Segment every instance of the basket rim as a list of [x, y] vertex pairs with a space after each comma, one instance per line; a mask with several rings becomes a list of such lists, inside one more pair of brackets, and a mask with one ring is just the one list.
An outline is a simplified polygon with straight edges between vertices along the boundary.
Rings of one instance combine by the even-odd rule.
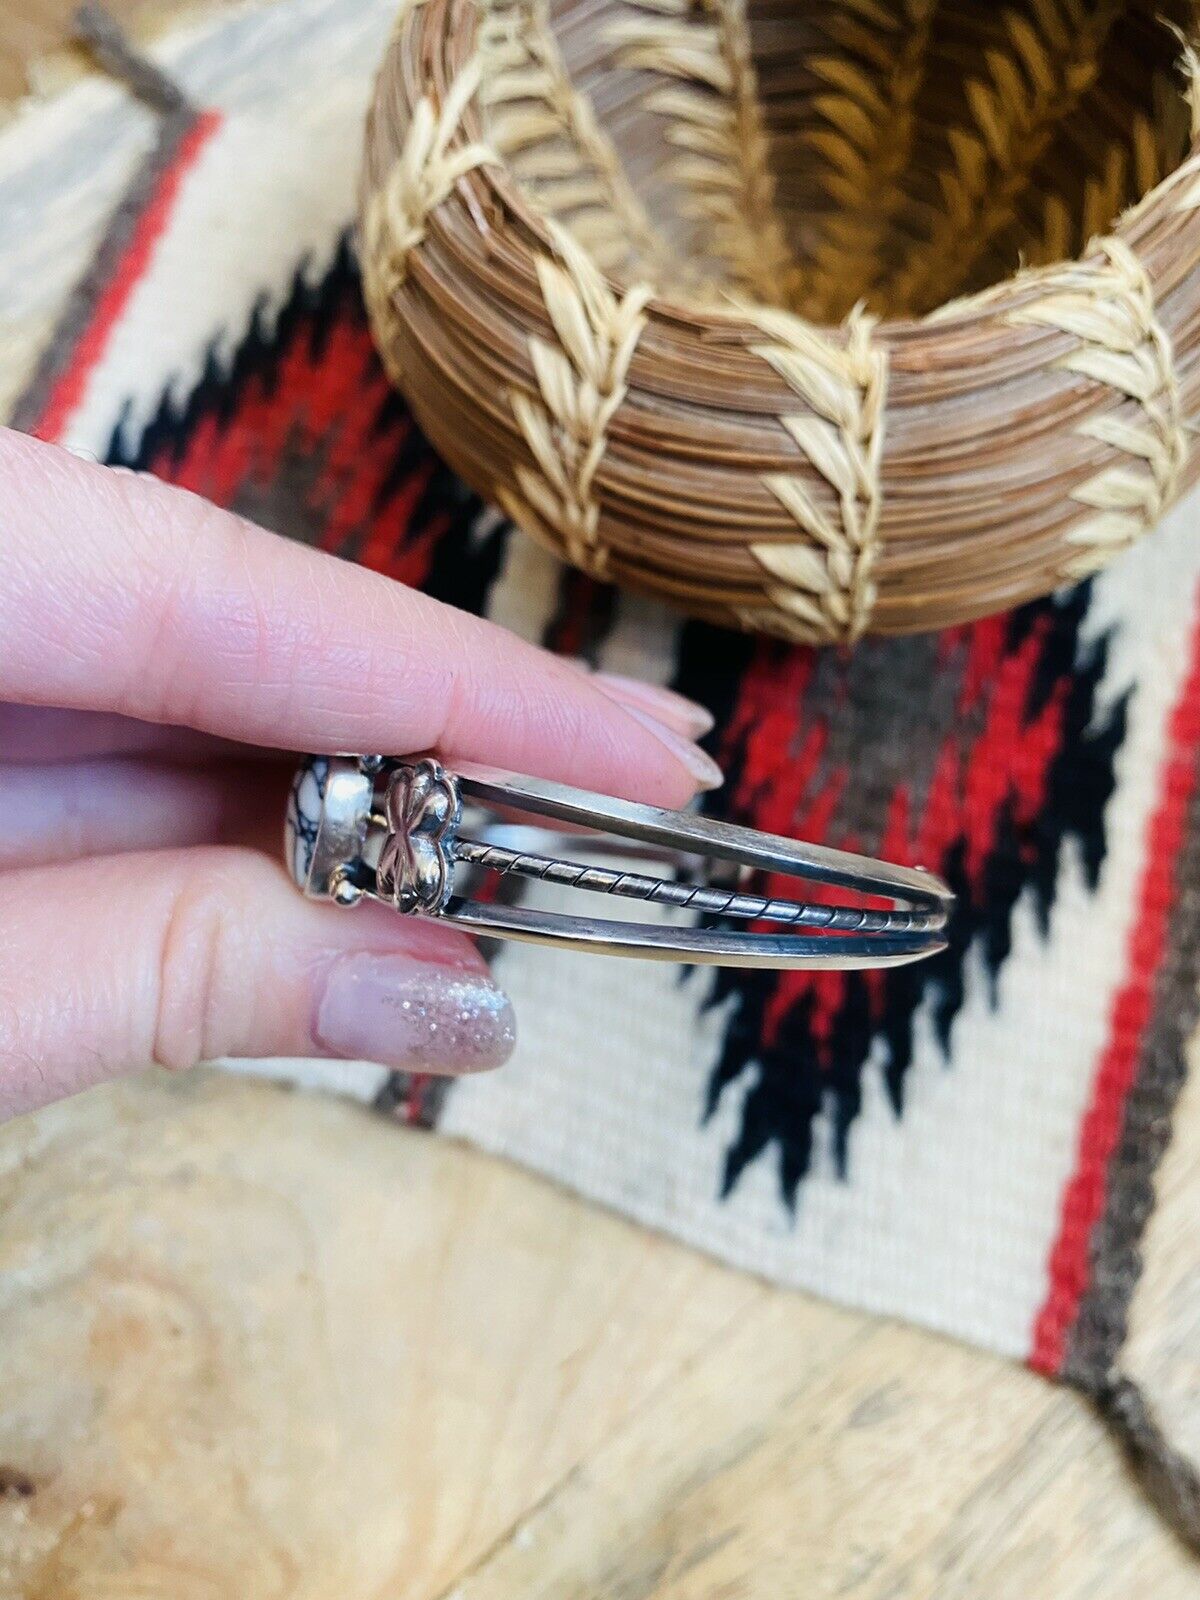
[[[878, 316], [856, 307], [856, 313], [868, 317], [874, 337], [893, 348], [934, 333], [968, 333], [1031, 304], [1070, 267], [1095, 265], [1101, 254], [1095, 237], [1078, 254], [1018, 270], [992, 284], [948, 300], [926, 312], [914, 315]], [[1174, 192], [1200, 176], [1200, 50], [1181, 37], [1178, 65], [1183, 77], [1179, 93], [1192, 109], [1188, 151], [1175, 168], [1114, 219], [1105, 234], [1130, 246], [1147, 272], [1158, 304], [1173, 285], [1167, 275], [1156, 271], [1162, 251], [1158, 232], [1175, 214], [1168, 204]], [[836, 338], [849, 321], [815, 321], [770, 301], [730, 291], [724, 304], [680, 288], [647, 280], [652, 294], [648, 308], [662, 323], [689, 324], [701, 337], [726, 334], [731, 344], [762, 337], [762, 328], [754, 319], [760, 313], [788, 319], [827, 338]], [[403, 47], [411, 26], [422, 15], [428, 22], [420, 43], [436, 47], [424, 57], [428, 69], [422, 83], [437, 88], [439, 101], [474, 56], [480, 12], [477, 0], [402, 0], [392, 37], [392, 48]], [[456, 186], [460, 191], [477, 188], [489, 193], [548, 250], [556, 248], [546, 214], [502, 159], [466, 174]], [[475, 94], [463, 109], [458, 137], [462, 143], [486, 142], [486, 131]], [[1180, 211], [1186, 232], [1200, 245], [1200, 207]], [[470, 20], [470, 26], [433, 27], [437, 15], [460, 14]], [[623, 288], [623, 280], [597, 264], [597, 268], [613, 290]], [[717, 339], [705, 348], [720, 348]]]

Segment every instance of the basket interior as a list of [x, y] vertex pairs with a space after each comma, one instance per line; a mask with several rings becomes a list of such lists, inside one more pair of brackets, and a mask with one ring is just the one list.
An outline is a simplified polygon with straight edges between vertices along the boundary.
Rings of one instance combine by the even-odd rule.
[[[1005, 278], [1018, 268], [1071, 256], [1180, 162], [1187, 150], [1191, 127], [1179, 34], [1194, 32], [1197, 0], [1015, 0], [995, 7], [980, 0], [748, 0], [748, 9], [731, 0], [550, 0], [549, 25], [561, 64], [585, 102], [654, 235], [648, 246], [628, 226], [593, 230], [615, 271], [636, 270], [638, 254], [660, 249], [668, 274], [706, 286], [731, 287], [819, 321], [838, 321], [860, 300], [880, 316], [914, 315]], [[531, 174], [550, 170], [536, 149], [523, 145]]]

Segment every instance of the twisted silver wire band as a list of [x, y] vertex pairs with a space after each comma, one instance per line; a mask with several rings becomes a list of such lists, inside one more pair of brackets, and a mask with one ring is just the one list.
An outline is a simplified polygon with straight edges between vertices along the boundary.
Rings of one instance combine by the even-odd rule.
[[768, 898], [685, 883], [514, 850], [490, 842], [459, 838], [454, 845], [455, 858], [501, 875], [515, 875], [565, 886], [720, 916], [849, 932], [924, 932], [941, 930], [945, 924], [944, 912], [883, 911]]

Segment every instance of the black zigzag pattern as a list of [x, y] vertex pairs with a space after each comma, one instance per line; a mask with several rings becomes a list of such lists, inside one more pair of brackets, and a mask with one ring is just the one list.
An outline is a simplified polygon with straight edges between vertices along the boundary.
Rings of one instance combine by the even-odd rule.
[[[1029, 895], [1044, 933], [1050, 923], [1064, 850], [1075, 848], [1093, 885], [1105, 859], [1104, 815], [1125, 730], [1125, 705], [1099, 701], [1110, 641], [1084, 633], [1091, 592], [1086, 587], [1022, 608], [1005, 620], [992, 673], [1000, 681], [1013, 663], [1023, 663], [1022, 704], [1004, 743], [980, 711], [974, 723], [951, 712], [923, 733], [929, 770], [950, 759], [961, 779], [955, 794], [938, 798], [943, 820], [932, 865], [960, 895], [948, 950], [934, 961], [873, 977], [825, 974], [790, 989], [780, 975], [727, 970], [685, 980], [706, 985], [707, 1004], [728, 1007], [728, 1026], [707, 1092], [710, 1117], [728, 1094], [740, 1094], [740, 1123], [726, 1155], [722, 1184], [727, 1193], [751, 1163], [775, 1155], [781, 1197], [793, 1206], [811, 1162], [816, 1119], [829, 1112], [838, 1167], [846, 1172], [868, 1058], [881, 1050], [888, 1094], [901, 1115], [918, 1011], [927, 1006], [949, 1063], [970, 952], [980, 951], [996, 997], [1010, 947], [1014, 910]], [[353, 253], [345, 242], [327, 272], [298, 271], [285, 306], [259, 305], [233, 351], [214, 345], [198, 381], [183, 395], [171, 385], [143, 427], [124, 414], [111, 437], [109, 461], [183, 479], [286, 533], [374, 564], [458, 607], [485, 614], [511, 531], [432, 452], [372, 356]], [[713, 814], [761, 826], [788, 768], [788, 750], [765, 777], [755, 773], [751, 742], [757, 718], [769, 711], [796, 737], [845, 717], [847, 704], [859, 707], [850, 787], [857, 812], [835, 806], [825, 836], [830, 843], [884, 840], [888, 805], [907, 774], [894, 755], [904, 745], [902, 707], [876, 685], [923, 681], [927, 670], [949, 682], [984, 636], [977, 627], [940, 641], [867, 642], [852, 660], [826, 655], [798, 696], [789, 700], [795, 654], [782, 647], [698, 624], [683, 627], [675, 688], [714, 709], [719, 729], [743, 728], [733, 742], [711, 741], [729, 773], [726, 787], [706, 801]], [[595, 659], [614, 620], [613, 591], [565, 568], [545, 644]], [[1010, 759], [1023, 770], [1033, 758], [1020, 739], [1045, 723], [1035, 806], [1020, 782], [998, 784], [985, 808], [961, 803], [973, 767]], [[930, 694], [930, 703], [954, 708], [954, 694]], [[754, 714], [745, 718], [750, 679], [756, 680]]]

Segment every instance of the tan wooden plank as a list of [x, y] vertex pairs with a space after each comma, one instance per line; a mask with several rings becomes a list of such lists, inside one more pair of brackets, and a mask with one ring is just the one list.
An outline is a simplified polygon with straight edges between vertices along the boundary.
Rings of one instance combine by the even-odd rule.
[[0, 1344], [4, 1368], [0, 1460], [13, 1492], [0, 1500], [0, 1595], [72, 1596], [104, 1592], [104, 1577], [125, 1570], [129, 1594], [315, 1595], [438, 1594], [637, 1408], [765, 1292], [758, 1286], [448, 1143], [406, 1132], [349, 1105], [199, 1074], [186, 1082], [152, 1081], [84, 1097], [0, 1138]]
[[[1200, 1571], [1142, 1503], [1083, 1403], [1011, 1364], [920, 1332], [763, 1287], [478, 1154], [388, 1125], [348, 1105], [205, 1073], [105, 1089], [0, 1132], [0, 1478], [0, 1596], [54, 1600], [154, 1596], [372, 1600], [806, 1600], [847, 1595], [859, 1600], [1182, 1600], [1200, 1591]], [[1185, 1432], [1195, 1423], [1194, 1362], [1200, 1328], [1200, 1283], [1181, 1228], [1195, 1196], [1196, 1097], [1191, 1095], [1149, 1247], [1156, 1308], [1137, 1328], [1137, 1367]]]
[[[1132, 1491], [1109, 1444], [1080, 1402], [1017, 1368], [914, 1330], [877, 1323], [844, 1342], [842, 1319], [826, 1308], [771, 1298], [721, 1347], [655, 1399], [453, 1591], [454, 1600], [567, 1600], [616, 1595], [628, 1600], [703, 1600], [739, 1596], [794, 1600], [850, 1595], [867, 1600], [1014, 1600], [1195, 1594], [1197, 1570]], [[834, 1334], [832, 1357], [820, 1347], [826, 1332]]]

